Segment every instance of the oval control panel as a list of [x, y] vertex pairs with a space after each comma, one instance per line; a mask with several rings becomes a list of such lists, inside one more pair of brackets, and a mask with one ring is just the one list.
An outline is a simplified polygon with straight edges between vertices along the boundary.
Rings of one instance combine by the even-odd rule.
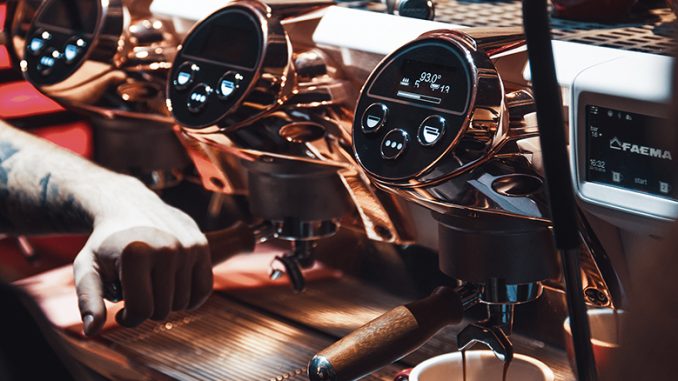
[[91, 0], [49, 0], [43, 4], [31, 26], [26, 38], [26, 44], [24, 54], [24, 70], [28, 79], [35, 85], [50, 85], [63, 81], [73, 74], [83, 63], [95, 38], [96, 31], [102, 17], [102, 9], [99, 1]]
[[461, 47], [448, 40], [430, 38], [415, 41], [402, 47], [384, 60], [373, 73], [364, 87], [358, 103], [353, 129], [354, 150], [362, 166], [372, 175], [380, 179], [400, 181], [415, 178], [425, 172], [453, 146], [461, 132], [468, 123], [468, 115], [474, 92], [475, 70]]
[[201, 128], [216, 124], [236, 106], [252, 83], [261, 64], [264, 42], [261, 22], [254, 11], [237, 5], [224, 8], [206, 19], [187, 36], [180, 51], [175, 60], [168, 84], [168, 97], [174, 117], [183, 125], [192, 128]]

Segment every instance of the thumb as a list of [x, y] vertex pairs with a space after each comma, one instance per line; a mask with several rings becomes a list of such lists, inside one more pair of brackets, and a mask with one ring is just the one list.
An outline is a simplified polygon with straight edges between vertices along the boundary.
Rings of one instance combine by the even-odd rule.
[[103, 298], [103, 291], [102, 280], [96, 264], [94, 253], [86, 246], [78, 255], [73, 265], [75, 284], [79, 307], [83, 323], [83, 330], [86, 336], [91, 336], [95, 335], [100, 331], [104, 324], [106, 319], [106, 309]]

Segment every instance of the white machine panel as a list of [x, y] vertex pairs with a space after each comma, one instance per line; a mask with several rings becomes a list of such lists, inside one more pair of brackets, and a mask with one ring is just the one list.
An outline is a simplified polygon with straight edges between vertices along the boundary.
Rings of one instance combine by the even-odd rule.
[[579, 197], [585, 202], [605, 208], [656, 219], [678, 220], [678, 186], [676, 180], [678, 153], [678, 125], [668, 121], [673, 60], [668, 57], [645, 54], [635, 54], [596, 65], [585, 70], [575, 77], [572, 90], [571, 127], [571, 153], [574, 180]]

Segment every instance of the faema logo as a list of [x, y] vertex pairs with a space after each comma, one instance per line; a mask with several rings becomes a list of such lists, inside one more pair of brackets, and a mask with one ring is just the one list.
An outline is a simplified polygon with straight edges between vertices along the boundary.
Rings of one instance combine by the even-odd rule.
[[619, 138], [615, 137], [610, 140], [610, 148], [616, 150], [638, 154], [655, 158], [668, 160], [672, 160], [672, 156], [670, 151], [646, 146], [623, 142]]

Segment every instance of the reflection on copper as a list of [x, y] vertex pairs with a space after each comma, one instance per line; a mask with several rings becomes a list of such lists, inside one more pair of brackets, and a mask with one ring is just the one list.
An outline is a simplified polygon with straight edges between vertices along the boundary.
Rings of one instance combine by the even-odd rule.
[[[101, 34], [91, 43], [85, 60], [80, 67], [64, 81], [48, 86], [38, 86], [40, 91], [70, 108], [110, 118], [120, 117], [171, 123], [170, 113], [166, 106], [164, 92], [167, 74], [179, 40], [171, 22], [154, 18], [147, 9], [150, 2], [125, 2], [124, 6], [120, 0], [100, 1], [102, 5], [102, 13]], [[18, 9], [13, 24], [7, 28], [12, 38], [11, 50], [25, 72], [24, 50], [26, 42], [25, 37], [31, 24], [37, 8], [34, 2], [28, 0], [14, 1]], [[126, 84], [137, 84], [157, 89], [158, 92], [147, 97], [135, 99], [115, 92], [117, 87]], [[126, 11], [131, 17], [122, 17]]]

